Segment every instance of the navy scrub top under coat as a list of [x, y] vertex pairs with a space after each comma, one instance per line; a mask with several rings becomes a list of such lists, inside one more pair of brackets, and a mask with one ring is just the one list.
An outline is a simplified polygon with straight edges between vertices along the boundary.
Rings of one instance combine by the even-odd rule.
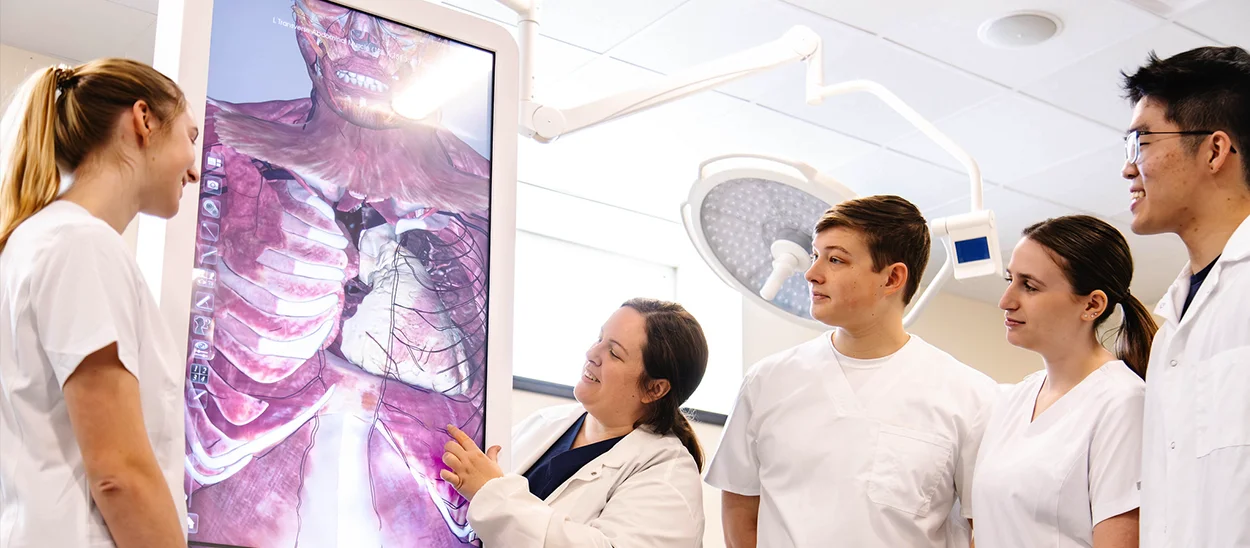
[[540, 499], [545, 499], [584, 466], [608, 451], [624, 437], [612, 438], [574, 449], [572, 445], [586, 418], [584, 412], [579, 419], [548, 449], [524, 475], [528, 480], [530, 492]]

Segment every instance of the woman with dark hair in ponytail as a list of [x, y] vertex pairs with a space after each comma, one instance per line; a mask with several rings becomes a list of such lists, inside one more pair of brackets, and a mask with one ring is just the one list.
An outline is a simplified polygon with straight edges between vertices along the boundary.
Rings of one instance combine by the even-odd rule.
[[186, 356], [175, 343], [121, 234], [139, 212], [168, 219], [177, 213], [184, 185], [195, 182], [198, 129], [182, 92], [172, 80], [145, 64], [125, 59], [101, 59], [74, 67], [49, 67], [29, 78], [14, 98], [0, 125], [0, 389], [0, 545], [8, 547], [185, 547], [183, 380]]
[[[1046, 369], [1029, 376], [1009, 391], [995, 408], [981, 444], [973, 487], [975, 538], [978, 548], [1012, 547], [1097, 548], [1137, 548], [1140, 464], [1146, 367], [1156, 324], [1144, 306], [1129, 291], [1134, 266], [1126, 240], [1114, 227], [1092, 216], [1076, 215], [1052, 219], [1027, 227], [1008, 264], [1009, 285], [999, 304], [1005, 312], [1008, 342], [1041, 354]], [[1123, 321], [1117, 330], [1114, 354], [1100, 343], [1099, 332], [1118, 307]]]
[[585, 547], [688, 548], [701, 546], [704, 526], [700, 477], [704, 456], [691, 426], [679, 408], [699, 386], [708, 364], [708, 345], [698, 321], [677, 303], [635, 298], [627, 302], [610, 317], [586, 355], [586, 362], [574, 392], [579, 403], [546, 409], [517, 424], [512, 433], [513, 474], [504, 474], [497, 462], [498, 446], [483, 453], [468, 436], [451, 426], [447, 427], [453, 438], [442, 458], [450, 470], [441, 475], [471, 502], [468, 521], [485, 545], [513, 548], [581, 548]]

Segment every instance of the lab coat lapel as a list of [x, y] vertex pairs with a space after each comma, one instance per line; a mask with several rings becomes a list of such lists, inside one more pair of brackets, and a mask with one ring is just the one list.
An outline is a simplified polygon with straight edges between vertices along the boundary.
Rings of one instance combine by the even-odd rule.
[[545, 500], [550, 503], [558, 498], [566, 488], [575, 482], [590, 482], [600, 479], [609, 473], [609, 469], [619, 469], [629, 460], [635, 457], [648, 439], [655, 438], [655, 435], [641, 428], [637, 428], [609, 450], [581, 468], [571, 477], [555, 489]]
[[568, 406], [567, 410], [561, 409], [559, 413], [541, 417], [543, 421], [530, 432], [517, 437], [516, 444], [513, 451], [514, 460], [513, 469], [517, 474], [525, 474], [537, 461], [581, 416], [586, 411], [578, 404], [577, 406]]
[[[1190, 318], [1198, 316], [1201, 309], [1209, 300], [1219, 286], [1219, 281], [1223, 270], [1231, 263], [1247, 259], [1250, 255], [1250, 218], [1246, 218], [1240, 225], [1227, 242], [1220, 256], [1195, 296], [1184, 316], [1179, 323], [1182, 327], [1192, 322]], [[1185, 294], [1180, 296], [1182, 304], [1190, 285], [1184, 283]], [[1192, 271], [1187, 267], [1182, 275]]]

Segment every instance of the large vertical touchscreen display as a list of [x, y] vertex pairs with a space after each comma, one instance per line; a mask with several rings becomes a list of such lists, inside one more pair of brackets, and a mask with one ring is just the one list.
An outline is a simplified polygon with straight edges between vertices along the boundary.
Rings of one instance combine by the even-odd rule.
[[214, 6], [188, 352], [186, 473], [191, 542], [232, 546], [402, 546], [441, 547], [474, 544], [465, 501], [439, 477], [446, 424], [455, 424], [483, 443], [484, 423], [490, 199], [493, 54], [405, 24], [320, 0], [216, 0]]

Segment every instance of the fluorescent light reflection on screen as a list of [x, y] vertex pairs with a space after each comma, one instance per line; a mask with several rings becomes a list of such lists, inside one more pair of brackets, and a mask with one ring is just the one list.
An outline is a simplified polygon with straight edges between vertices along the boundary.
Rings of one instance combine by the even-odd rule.
[[[413, 120], [426, 120], [449, 102], [463, 96], [466, 91], [482, 83], [490, 77], [493, 60], [489, 53], [469, 48], [456, 48], [439, 57], [431, 66], [424, 67], [425, 73], [418, 84], [396, 91], [392, 99], [392, 108], [400, 115]], [[439, 82], [438, 86], [430, 86], [427, 82]]]

